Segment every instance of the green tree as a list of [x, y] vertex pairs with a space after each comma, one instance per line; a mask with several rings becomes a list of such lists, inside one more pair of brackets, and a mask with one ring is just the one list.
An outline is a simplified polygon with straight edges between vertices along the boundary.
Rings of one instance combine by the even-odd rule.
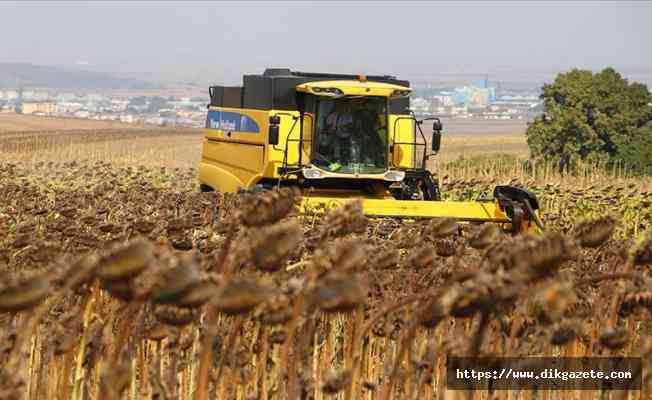
[[619, 144], [619, 151], [617, 159], [627, 165], [635, 172], [647, 175], [652, 175], [652, 123], [649, 123], [641, 128], [636, 130], [634, 134], [626, 140]]
[[544, 84], [541, 97], [544, 102], [545, 114], [530, 123], [526, 132], [528, 144], [533, 157], [559, 163], [560, 170], [565, 171], [577, 160], [602, 161], [612, 161], [619, 160], [628, 163], [642, 159], [640, 153], [650, 149], [637, 149], [637, 146], [649, 144], [650, 129], [648, 123], [652, 122], [652, 96], [645, 85], [638, 83], [630, 83], [612, 68], [607, 68], [595, 75], [590, 71], [575, 69], [557, 76], [553, 84]]

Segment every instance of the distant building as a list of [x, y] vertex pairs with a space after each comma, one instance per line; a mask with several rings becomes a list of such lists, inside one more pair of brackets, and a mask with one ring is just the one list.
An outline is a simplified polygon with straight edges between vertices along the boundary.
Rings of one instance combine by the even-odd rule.
[[83, 108], [83, 104], [76, 102], [59, 102], [57, 106], [57, 112], [61, 114], [72, 114], [78, 111]]
[[0, 107], [0, 113], [15, 113], [15, 106], [14, 104], [6, 103], [7, 104], [2, 104]]
[[5, 91], [5, 99], [10, 100], [14, 100], [18, 99], [19, 95], [18, 91], [14, 90], [7, 90], [9, 91]]
[[51, 115], [56, 112], [56, 103], [52, 102], [22, 102], [22, 114], [36, 114]]

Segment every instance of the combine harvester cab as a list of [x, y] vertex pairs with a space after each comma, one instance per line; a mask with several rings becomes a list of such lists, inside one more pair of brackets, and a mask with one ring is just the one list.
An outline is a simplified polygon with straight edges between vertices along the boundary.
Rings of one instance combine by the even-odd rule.
[[[460, 221], [500, 223], [505, 230], [515, 233], [538, 231], [543, 228], [538, 213], [539, 205], [536, 196], [527, 190], [509, 186], [496, 186], [493, 200], [460, 202], [442, 201], [438, 183], [427, 168], [427, 159], [439, 152], [442, 126], [438, 117], [417, 120], [409, 108], [410, 83], [391, 76], [374, 76], [295, 72], [288, 69], [268, 69], [261, 75], [244, 75], [242, 87], [211, 86], [199, 178], [202, 190], [215, 190], [226, 192], [269, 190], [283, 186], [296, 186], [303, 192], [303, 210], [335, 206], [356, 198], [361, 198], [364, 212], [369, 216], [413, 219], [443, 217], [451, 217]], [[421, 127], [424, 121], [432, 121], [433, 128], [429, 146]]]

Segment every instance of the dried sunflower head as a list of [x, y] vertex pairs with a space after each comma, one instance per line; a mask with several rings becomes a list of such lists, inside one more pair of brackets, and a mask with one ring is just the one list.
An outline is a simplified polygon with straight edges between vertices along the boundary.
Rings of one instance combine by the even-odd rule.
[[574, 290], [574, 285], [569, 282], [555, 282], [540, 292], [537, 297], [536, 302], [539, 319], [547, 323], [557, 321], [563, 317], [570, 305], [577, 301], [577, 297]]
[[625, 347], [630, 340], [629, 333], [627, 329], [623, 327], [617, 327], [615, 328], [610, 328], [604, 331], [600, 336], [599, 341], [602, 346], [612, 350], [619, 350]]
[[281, 325], [290, 320], [292, 316], [292, 312], [290, 300], [288, 296], [282, 294], [271, 297], [267, 300], [256, 310], [255, 315], [262, 323], [269, 325]]
[[260, 226], [271, 224], [276, 222], [287, 216], [290, 212], [294, 210], [300, 199], [300, 192], [295, 187], [290, 188], [281, 188], [280, 190], [251, 195], [243, 200], [240, 217], [244, 225], [251, 227]]
[[36, 275], [29, 277], [15, 277], [9, 281], [5, 281], [3, 287], [0, 288], [0, 312], [16, 312], [32, 308], [45, 299], [49, 293], [50, 289], [49, 282], [45, 276], [41, 275]]
[[431, 244], [426, 244], [421, 246], [410, 252], [407, 261], [409, 265], [417, 269], [428, 268], [434, 267], [436, 263], [437, 259], [437, 253]]
[[348, 312], [365, 303], [367, 294], [366, 289], [355, 275], [342, 273], [331, 273], [317, 280], [316, 284], [311, 293], [311, 297], [314, 303], [321, 309], [326, 312]]
[[252, 248], [253, 246], [251, 260], [260, 270], [267, 271], [276, 271], [283, 267], [289, 258], [301, 243], [303, 236], [302, 229], [298, 222], [292, 221], [293, 222], [281, 223], [259, 229], [253, 232], [251, 236]]
[[202, 278], [199, 270], [199, 266], [193, 260], [188, 257], [184, 257], [179, 260], [177, 265], [167, 270], [162, 271], [160, 275], [157, 283], [150, 294], [150, 298], [154, 303], [167, 304], [178, 304], [181, 299], [196, 286], [201, 282]]
[[497, 225], [488, 223], [482, 225], [473, 231], [472, 232], [468, 240], [469, 246], [476, 249], [484, 249], [488, 247], [492, 244], [499, 240], [500, 234], [500, 230]]
[[164, 324], [181, 327], [189, 324], [193, 322], [197, 316], [197, 315], [192, 309], [179, 307], [174, 305], [154, 305], [153, 313], [157, 320]]
[[125, 245], [115, 249], [101, 259], [95, 269], [96, 276], [101, 280], [105, 282], [129, 279], [135, 277], [146, 269], [153, 258], [153, 247], [151, 243], [144, 239], [136, 239]]
[[339, 239], [329, 244], [323, 249], [317, 249], [310, 261], [309, 268], [310, 275], [315, 276], [321, 276], [328, 272], [333, 270], [344, 271], [347, 273], [354, 273], [363, 270], [366, 264], [365, 246], [359, 239]]
[[238, 278], [227, 281], [218, 291], [215, 297], [213, 298], [212, 303], [219, 311], [229, 315], [245, 314], [251, 311], [257, 306], [268, 298], [271, 293], [269, 289], [261, 285], [256, 280]]
[[611, 216], [604, 216], [599, 218], [580, 221], [574, 228], [574, 239], [583, 247], [595, 248], [599, 246], [608, 240], [612, 236], [617, 224], [617, 220]]
[[647, 265], [652, 264], [652, 230], [649, 230], [644, 234], [632, 248], [630, 251], [630, 255], [632, 262], [636, 265]]
[[190, 290], [186, 292], [179, 298], [175, 304], [180, 307], [195, 308], [200, 307], [211, 299], [218, 291], [218, 285], [213, 279], [207, 278], [203, 278], [200, 282], [193, 286]]
[[455, 241], [451, 239], [439, 239], [434, 242], [435, 246], [435, 250], [437, 254], [442, 257], [449, 257], [454, 256], [457, 252], [457, 245]]
[[458, 234], [460, 229], [456, 219], [452, 218], [433, 218], [429, 223], [425, 229], [424, 233], [434, 238], [445, 238], [454, 235]]
[[583, 335], [583, 328], [580, 322], [575, 320], [564, 320], [554, 325], [551, 332], [550, 341], [551, 344], [560, 346], [566, 344], [570, 342], [579, 336]]
[[362, 202], [360, 199], [348, 202], [338, 208], [328, 211], [324, 218], [323, 232], [321, 233], [322, 239], [340, 237], [352, 233], [361, 233], [365, 232], [369, 220], [364, 216]]

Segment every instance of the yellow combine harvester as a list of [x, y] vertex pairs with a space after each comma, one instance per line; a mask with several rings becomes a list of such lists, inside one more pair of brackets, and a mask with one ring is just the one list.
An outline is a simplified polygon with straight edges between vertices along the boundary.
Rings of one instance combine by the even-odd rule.
[[305, 208], [321, 204], [332, 206], [353, 198], [362, 198], [364, 211], [368, 216], [413, 218], [453, 217], [461, 221], [494, 222], [515, 233], [537, 230], [542, 226], [537, 214], [539, 206], [536, 196], [527, 190], [509, 186], [497, 186], [492, 201], [458, 202], [441, 201], [438, 182], [426, 168], [427, 159], [439, 151], [442, 127], [439, 118], [432, 118], [433, 130], [429, 148], [421, 127], [424, 120], [418, 120], [409, 109], [410, 83], [391, 76], [374, 76], [295, 72], [288, 69], [268, 69], [261, 75], [245, 75], [240, 87], [211, 86], [199, 178], [202, 190], [218, 190], [224, 192], [268, 190], [281, 186], [297, 186], [302, 190]]

